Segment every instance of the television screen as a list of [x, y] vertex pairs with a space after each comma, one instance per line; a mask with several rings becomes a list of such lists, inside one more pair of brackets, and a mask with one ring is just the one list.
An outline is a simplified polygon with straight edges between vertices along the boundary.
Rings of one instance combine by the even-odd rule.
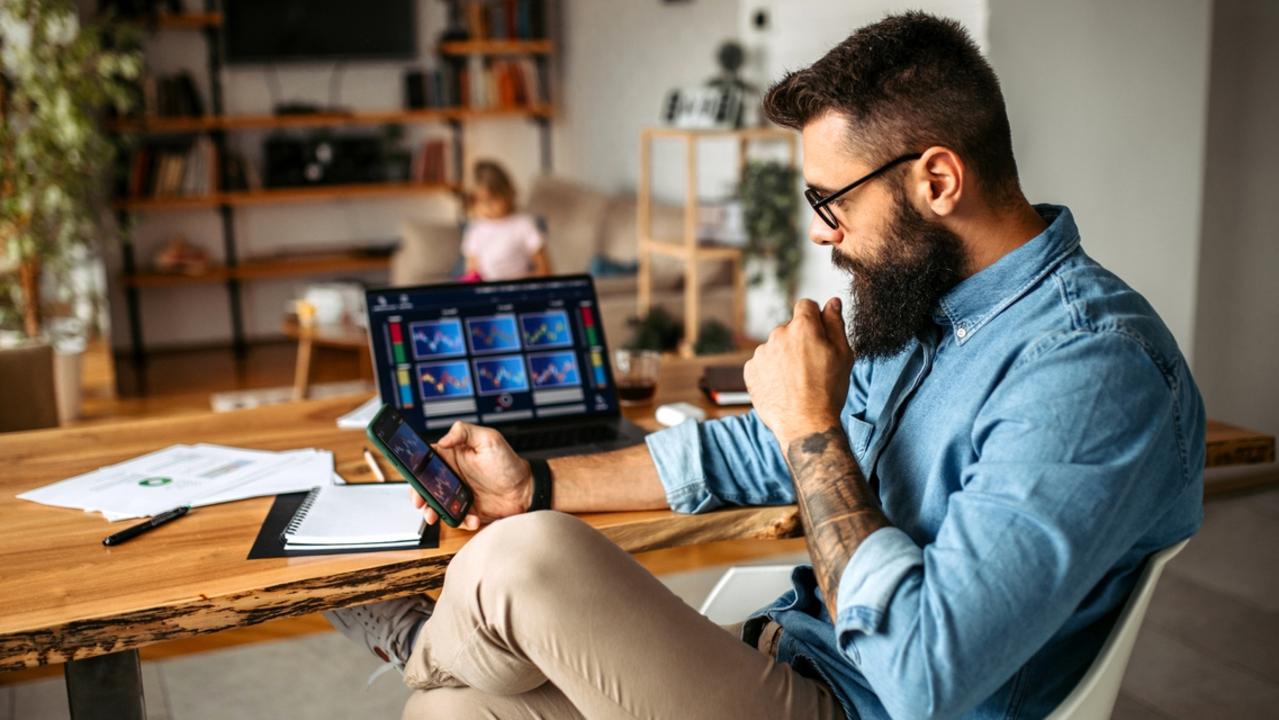
[[412, 59], [417, 56], [416, 35], [415, 0], [371, 0], [367, 2], [353, 2], [349, 0], [224, 0], [224, 32], [227, 61], [231, 63], [256, 63], [341, 60]]

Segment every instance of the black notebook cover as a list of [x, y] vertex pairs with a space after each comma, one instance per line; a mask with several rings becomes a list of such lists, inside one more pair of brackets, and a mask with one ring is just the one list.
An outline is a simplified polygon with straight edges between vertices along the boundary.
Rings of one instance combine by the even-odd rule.
[[362, 548], [300, 550], [284, 550], [283, 533], [299, 507], [307, 496], [308, 492], [298, 492], [278, 495], [268, 513], [248, 555], [248, 559], [254, 559], [394, 551], [410, 549], [435, 548], [439, 546], [439, 524], [427, 526], [419, 544], [416, 548], [393, 548], [373, 550]]

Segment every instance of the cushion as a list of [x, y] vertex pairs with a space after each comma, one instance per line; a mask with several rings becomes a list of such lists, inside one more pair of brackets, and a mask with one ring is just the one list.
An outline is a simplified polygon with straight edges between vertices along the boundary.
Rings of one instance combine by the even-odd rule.
[[552, 269], [557, 274], [587, 272], [592, 258], [596, 255], [604, 214], [608, 200], [607, 195], [582, 184], [543, 174], [534, 180], [527, 205], [527, 211], [544, 220], [546, 227], [546, 241]]
[[[624, 264], [636, 262], [638, 253], [638, 204], [634, 194], [619, 194], [611, 200], [606, 212], [600, 243], [600, 254], [613, 264]], [[654, 238], [662, 241], [683, 243], [684, 210], [682, 206], [654, 202], [651, 206], [651, 231]], [[683, 260], [666, 255], [653, 254], [652, 287], [656, 291], [682, 287], [684, 275]], [[705, 286], [731, 282], [731, 270], [727, 262], [717, 261], [703, 264], [700, 280]]]
[[461, 260], [460, 243], [460, 232], [457, 224], [439, 223], [410, 220], [402, 223], [400, 227], [401, 244], [392, 257], [390, 265], [390, 281], [393, 286], [412, 285], [436, 282], [449, 278]]

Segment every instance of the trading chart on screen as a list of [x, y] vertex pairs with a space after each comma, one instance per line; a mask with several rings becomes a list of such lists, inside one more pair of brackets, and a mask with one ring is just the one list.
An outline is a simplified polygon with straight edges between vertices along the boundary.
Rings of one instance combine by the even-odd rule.
[[459, 419], [489, 424], [617, 411], [593, 286], [585, 276], [498, 283], [485, 283], [368, 291], [370, 334], [382, 399], [395, 405], [420, 430], [442, 430]]

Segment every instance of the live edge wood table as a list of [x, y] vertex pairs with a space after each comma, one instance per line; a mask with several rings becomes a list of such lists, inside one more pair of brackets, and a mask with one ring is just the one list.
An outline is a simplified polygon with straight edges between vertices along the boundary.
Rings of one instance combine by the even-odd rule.
[[[445, 527], [437, 549], [249, 561], [245, 557], [273, 500], [262, 498], [197, 509], [189, 516], [121, 546], [107, 549], [100, 542], [110, 529], [99, 516], [17, 500], [20, 492], [178, 442], [207, 442], [273, 450], [310, 447], [332, 449], [339, 472], [361, 466], [362, 433], [336, 429], [335, 418], [355, 405], [358, 397], [298, 403], [225, 413], [0, 435], [0, 671], [63, 662], [71, 711], [74, 718], [144, 718], [138, 647], [338, 607], [421, 592], [440, 587], [448, 562], [470, 535]], [[665, 511], [594, 514], [582, 517], [631, 552], [713, 541], [795, 537], [801, 530], [795, 507], [736, 508], [693, 517]], [[694, 386], [702, 362], [680, 361], [664, 367], [657, 402], [700, 401]], [[1223, 442], [1262, 442], [1266, 438], [1230, 428]], [[627, 410], [634, 420], [653, 426], [651, 405]], [[1209, 434], [1209, 459], [1216, 457], [1214, 436]]]

